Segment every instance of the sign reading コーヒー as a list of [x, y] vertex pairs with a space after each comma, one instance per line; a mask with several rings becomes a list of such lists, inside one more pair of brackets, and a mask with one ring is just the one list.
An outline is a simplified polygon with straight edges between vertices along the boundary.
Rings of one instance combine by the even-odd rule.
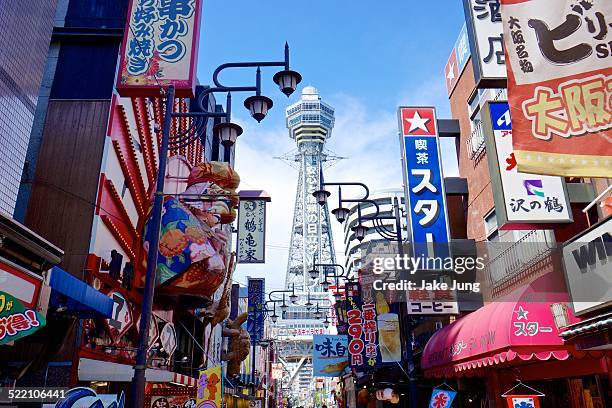
[[449, 256], [445, 254], [438, 253], [445, 246], [436, 244], [434, 252], [434, 244], [448, 243], [450, 238], [446, 210], [446, 202], [439, 146], [435, 108], [431, 107], [401, 107], [399, 111], [400, 129], [402, 139], [406, 196], [411, 226], [411, 240], [415, 257], [433, 257], [438, 255]]
[[508, 91], [514, 135], [513, 141], [518, 171], [563, 176], [592, 177], [612, 177], [612, 102], [612, 2], [608, 0], [575, 1], [565, 0], [535, 0], [517, 1], [503, 0], [502, 12], [508, 65]]
[[177, 97], [192, 97], [195, 84], [196, 67], [200, 20], [201, 0], [130, 0], [127, 24], [124, 32], [119, 71], [117, 78], [117, 90], [121, 96], [160, 96], [160, 86], [175, 85]]

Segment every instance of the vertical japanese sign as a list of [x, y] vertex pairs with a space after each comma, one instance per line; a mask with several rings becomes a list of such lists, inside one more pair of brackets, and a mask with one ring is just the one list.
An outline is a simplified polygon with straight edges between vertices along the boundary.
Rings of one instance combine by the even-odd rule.
[[463, 0], [465, 16], [470, 45], [476, 83], [478, 87], [500, 86], [505, 84], [506, 72], [501, 11], [500, 0]]
[[445, 80], [449, 98], [454, 89], [459, 77], [462, 73], [470, 56], [469, 42], [466, 25], [464, 24], [455, 43], [445, 67]]
[[541, 228], [547, 228], [547, 223], [567, 223], [572, 221], [572, 216], [564, 180], [559, 177], [520, 173], [517, 168], [512, 142], [514, 136], [512, 128], [509, 104], [505, 102], [487, 102], [489, 114], [486, 106], [483, 111], [483, 120], [486, 143], [497, 217], [500, 229], [517, 229], [538, 228], [539, 223]]
[[237, 263], [265, 263], [266, 201], [261, 199], [241, 199], [239, 206], [238, 221], [237, 258]]
[[121, 96], [160, 96], [160, 86], [175, 85], [177, 97], [192, 97], [194, 93], [201, 10], [202, 0], [130, 0], [120, 57], [120, 64], [117, 79], [117, 90]]
[[341, 376], [349, 364], [348, 349], [348, 339], [346, 335], [313, 335], [313, 377], [336, 377]]
[[221, 408], [222, 404], [222, 377], [221, 366], [215, 366], [215, 367], [200, 371], [197, 383], [196, 406], [193, 408]]
[[[306, 260], [312, 259], [312, 255], [318, 252], [321, 233], [319, 229], [321, 214], [321, 207], [317, 202], [312, 193], [320, 188], [321, 164], [316, 156], [311, 156], [309, 160], [304, 161], [304, 168], [303, 172], [304, 176], [304, 195], [306, 198], [306, 205], [303, 210], [304, 236], [304, 245]], [[322, 258], [321, 262], [327, 262], [328, 260]]]
[[0, 345], [6, 344], [32, 334], [41, 328], [45, 326], [46, 322], [44, 317], [34, 309], [26, 306], [18, 299], [5, 292], [0, 291]]
[[264, 336], [264, 327], [265, 285], [265, 280], [262, 278], [248, 278], [248, 308], [247, 331], [249, 332], [252, 344], [257, 344]]
[[448, 246], [439, 244], [450, 242], [443, 175], [440, 154], [435, 108], [431, 107], [400, 107], [399, 112], [400, 130], [402, 137], [402, 152], [405, 169], [404, 173], [408, 212], [411, 226], [411, 239], [414, 256], [421, 257], [448, 256]]
[[578, 2], [564, 0], [503, 1], [503, 22], [508, 61], [508, 88], [514, 132], [513, 144], [519, 171], [540, 174], [585, 177], [612, 177], [612, 104], [611, 100], [612, 92], [612, 2], [602, 0]]

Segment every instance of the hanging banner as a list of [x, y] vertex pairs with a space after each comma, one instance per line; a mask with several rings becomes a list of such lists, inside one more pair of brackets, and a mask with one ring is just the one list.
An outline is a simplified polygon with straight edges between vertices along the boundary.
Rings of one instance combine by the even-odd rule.
[[402, 138], [401, 144], [404, 168], [404, 181], [410, 225], [412, 248], [415, 257], [427, 257], [432, 258], [436, 256], [445, 257], [450, 256], [448, 246], [439, 244], [450, 242], [450, 236], [444, 187], [444, 180], [441, 162], [435, 107], [399, 107], [399, 125]]
[[133, 325], [133, 315], [131, 303], [126, 300], [123, 294], [116, 291], [112, 291], [106, 295], [114, 301], [113, 307], [112, 318], [106, 320], [113, 342], [117, 343], [123, 336]]
[[34, 309], [26, 306], [19, 300], [6, 292], [0, 291], [0, 346], [9, 343], [32, 334], [38, 330], [45, 326], [46, 322], [44, 317]]
[[239, 206], [238, 219], [237, 258], [237, 263], [265, 263], [265, 251], [266, 209], [266, 201], [258, 199], [241, 199]]
[[222, 377], [221, 366], [215, 366], [215, 367], [200, 371], [197, 383], [196, 408], [221, 408], [222, 404]]
[[451, 407], [453, 401], [457, 393], [458, 392], [448, 390], [444, 390], [436, 388], [432, 391], [432, 396], [430, 400], [429, 408], [447, 408]]
[[455, 43], [445, 67], [445, 80], [449, 98], [456, 84], [466, 65], [466, 63], [470, 56], [469, 42], [466, 25], [464, 24]]
[[131, 0], [128, 9], [127, 20], [121, 50], [119, 72], [117, 76], [117, 90], [121, 96], [160, 96], [160, 88], [173, 84], [176, 88], [176, 97], [193, 97], [194, 93], [199, 36], [201, 8], [202, 4], [201, 0], [183, 0], [179, 1], [163, 0]]
[[608, 25], [612, 20], [612, 1], [578, 2], [567, 0], [502, 0], [504, 36], [508, 58], [508, 89], [514, 133], [513, 142], [518, 171], [528, 173], [584, 177], [612, 177], [612, 138], [610, 132], [612, 125], [611, 87], [612, 67], [610, 60], [612, 53], [612, 28]]
[[518, 171], [512, 141], [516, 136], [512, 129], [510, 109], [507, 102], [487, 102], [483, 110], [483, 124], [496, 213], [499, 229], [535, 229], [549, 228], [551, 223], [567, 223], [572, 222], [572, 214], [564, 179], [559, 177], [522, 173]]
[[313, 335], [313, 377], [338, 377], [342, 375], [349, 364], [348, 339], [347, 335]]
[[503, 37], [503, 30], [500, 0], [463, 0], [465, 18], [471, 51], [475, 80], [477, 88], [501, 87], [505, 84], [506, 72]]
[[257, 344], [264, 336], [264, 323], [265, 295], [265, 279], [261, 278], [248, 278], [248, 308], [247, 329], [249, 333], [252, 344]]
[[539, 400], [539, 396], [535, 395], [510, 395], [505, 397], [509, 408], [540, 408]]

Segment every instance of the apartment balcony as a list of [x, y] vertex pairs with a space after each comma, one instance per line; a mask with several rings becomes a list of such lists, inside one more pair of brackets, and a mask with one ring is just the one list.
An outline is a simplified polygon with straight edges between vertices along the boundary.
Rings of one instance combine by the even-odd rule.
[[466, 141], [467, 145], [467, 150], [469, 158], [475, 162], [475, 164], [480, 161], [483, 156], [485, 152], [485, 139], [481, 121], [475, 122], [475, 126], [470, 136]]

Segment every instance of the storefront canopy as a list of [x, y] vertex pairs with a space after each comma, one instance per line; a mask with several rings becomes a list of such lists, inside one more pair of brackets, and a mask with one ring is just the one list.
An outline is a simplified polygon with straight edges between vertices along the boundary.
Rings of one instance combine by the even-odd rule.
[[[104, 361], [87, 358], [79, 358], [78, 377], [79, 381], [99, 381], [122, 382], [132, 382], [135, 371], [131, 365], [117, 363], [108, 361]], [[153, 383], [173, 383], [185, 386], [195, 387], [197, 383], [197, 379], [189, 376], [166, 370], [159, 369], [147, 368], [145, 374], [146, 381]]]
[[52, 289], [50, 304], [54, 308], [66, 307], [68, 311], [77, 313], [81, 318], [111, 318], [113, 309], [113, 301], [110, 297], [106, 296], [84, 282], [58, 267], [53, 267], [51, 271], [50, 285]]
[[[564, 290], [552, 291], [559, 285], [547, 274], [530, 285], [520, 289], [498, 301], [489, 304], [459, 319], [435, 333], [425, 347], [422, 358], [422, 368], [427, 376], [446, 377], [472, 375], [474, 370], [482, 367], [501, 364], [513, 361], [567, 359], [573, 349], [564, 344], [554, 320], [551, 305], [555, 303], [568, 303], [569, 297]], [[578, 320], [570, 316], [572, 322]]]

